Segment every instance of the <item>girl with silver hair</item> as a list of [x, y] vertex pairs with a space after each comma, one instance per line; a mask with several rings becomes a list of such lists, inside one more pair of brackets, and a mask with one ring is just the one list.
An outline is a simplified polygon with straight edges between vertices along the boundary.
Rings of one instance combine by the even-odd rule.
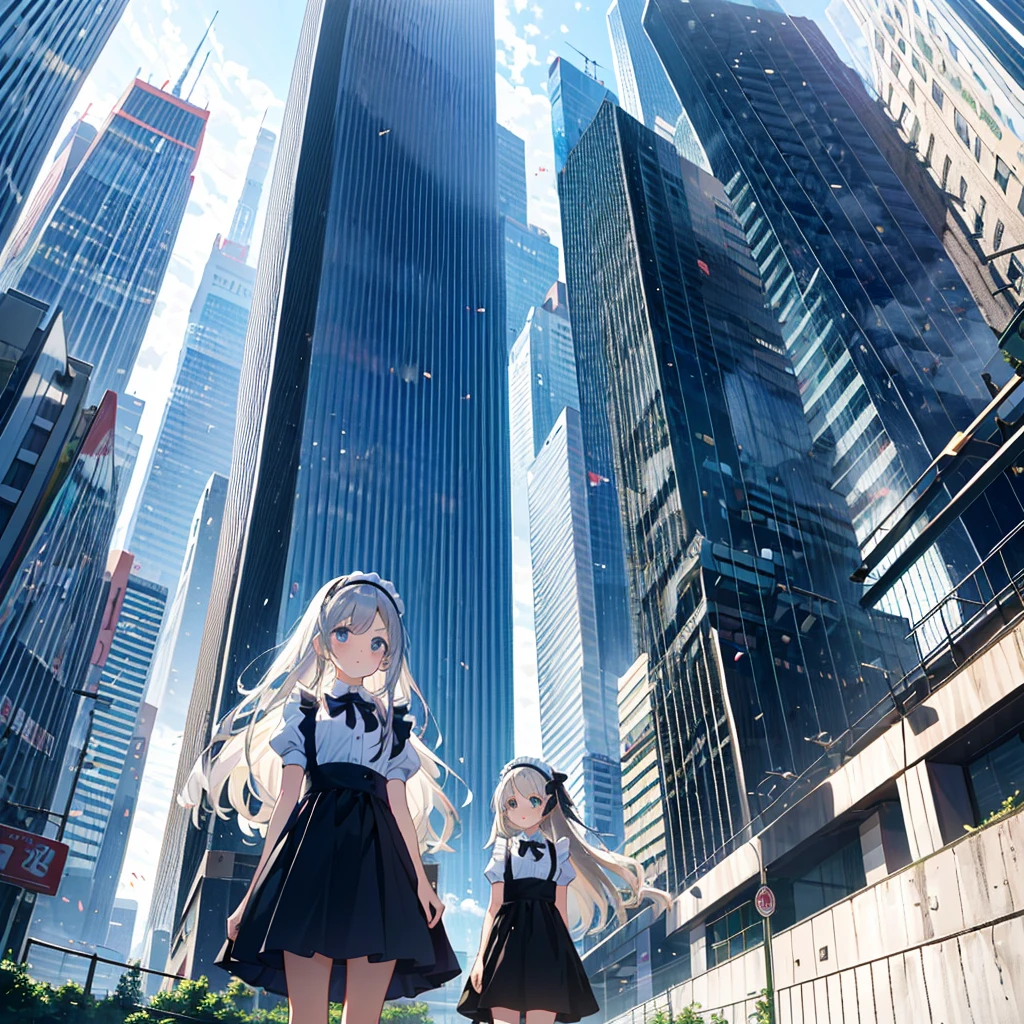
[[385, 998], [412, 997], [458, 976], [460, 968], [440, 920], [444, 909], [424, 872], [420, 852], [446, 850], [458, 815], [440, 788], [446, 769], [419, 740], [407, 711], [412, 698], [423, 699], [409, 671], [402, 602], [393, 584], [372, 573], [355, 573], [332, 580], [317, 595], [261, 680], [222, 723], [179, 798], [182, 804], [198, 808], [204, 794], [220, 816], [236, 813], [243, 829], [266, 831], [263, 852], [248, 891], [227, 922], [227, 941], [217, 960], [219, 966], [248, 983], [288, 997], [292, 1024], [327, 1024], [329, 1002], [345, 1002], [345, 1024], [377, 1024]]
[[646, 886], [640, 863], [589, 843], [564, 785], [567, 777], [537, 758], [523, 757], [510, 762], [503, 770], [492, 800], [494, 823], [489, 843], [494, 849], [484, 875], [491, 883], [491, 897], [482, 928], [480, 948], [457, 1010], [472, 1020], [497, 1024], [519, 1024], [521, 1012], [526, 1014], [526, 1024], [570, 1023], [597, 1012], [598, 1006], [572, 938], [599, 931], [612, 921], [625, 922], [625, 909], [649, 898], [667, 908], [667, 894]]

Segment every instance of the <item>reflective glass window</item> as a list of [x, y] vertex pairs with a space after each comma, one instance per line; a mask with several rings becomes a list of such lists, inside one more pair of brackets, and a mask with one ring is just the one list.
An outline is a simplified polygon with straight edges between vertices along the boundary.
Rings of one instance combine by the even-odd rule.
[[937, 83], [933, 81], [932, 86], [932, 97], [938, 108], [941, 110], [944, 104], [944, 93], [939, 87]]
[[979, 823], [995, 812], [1000, 810], [1004, 801], [1019, 794], [1024, 787], [1024, 731], [1017, 733], [968, 765], [967, 772], [972, 801], [976, 817], [975, 824]]
[[993, 237], [993, 249], [998, 250], [1002, 241], [1004, 230], [1004, 224], [1002, 220], [998, 220], [995, 227]]
[[966, 145], [970, 146], [971, 141], [969, 127], [967, 121], [959, 111], [955, 109], [954, 114], [954, 122], [956, 133]]
[[981, 140], [980, 136], [976, 135], [974, 141], [974, 156], [976, 161], [980, 162], [982, 149]]
[[994, 175], [994, 179], [999, 185], [1003, 192], [1006, 193], [1008, 187], [1010, 171], [1009, 166], [997, 155]]
[[927, 81], [927, 73], [926, 69], [916, 54], [912, 54], [911, 61], [912, 59], [912, 65], [915, 71], [920, 75], [923, 80]]
[[968, 189], [968, 184], [965, 178], [961, 175], [959, 186], [959, 197], [962, 202], [966, 197]]

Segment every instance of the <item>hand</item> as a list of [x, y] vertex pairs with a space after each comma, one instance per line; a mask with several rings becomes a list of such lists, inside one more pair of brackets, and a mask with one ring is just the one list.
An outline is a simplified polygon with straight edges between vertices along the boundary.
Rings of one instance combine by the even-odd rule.
[[483, 976], [483, 963], [482, 959], [479, 955], [476, 959], [470, 972], [469, 979], [470, 984], [475, 991], [482, 992]]
[[247, 903], [247, 897], [245, 897], [236, 909], [227, 920], [227, 937], [233, 942], [237, 940], [240, 921], [245, 911]]
[[445, 909], [444, 904], [439, 898], [426, 878], [422, 877], [418, 883], [417, 896], [426, 917], [429, 928], [435, 927], [440, 921]]

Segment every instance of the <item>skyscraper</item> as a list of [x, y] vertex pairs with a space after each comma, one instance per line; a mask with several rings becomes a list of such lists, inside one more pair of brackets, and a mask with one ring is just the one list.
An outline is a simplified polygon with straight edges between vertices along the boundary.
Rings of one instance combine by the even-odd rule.
[[117, 489], [117, 512], [120, 514], [136, 465], [143, 438], [139, 430], [141, 421], [145, 408], [145, 402], [134, 395], [119, 393], [118, 406], [117, 439], [115, 445], [115, 477]]
[[552, 124], [556, 173], [560, 173], [564, 166], [568, 155], [592, 120], [605, 99], [617, 104], [616, 96], [600, 82], [586, 74], [561, 57], [556, 57], [549, 66], [548, 79], [548, 94], [552, 109]]
[[48, 306], [13, 291], [0, 295], [0, 337], [2, 341], [2, 390], [0, 397], [0, 597], [6, 594], [19, 570], [20, 563], [68, 467], [65, 457], [77, 427], [82, 425], [81, 415], [90, 368], [68, 356], [61, 314], [48, 317]]
[[[644, 24], [744, 227], [797, 375], [817, 457], [828, 463], [832, 487], [845, 498], [859, 542], [863, 544], [953, 434], [984, 409], [990, 397], [979, 376], [986, 371], [999, 383], [1008, 371], [969, 292], [922, 215], [793, 21], [784, 15], [718, 0], [696, 0], [684, 6], [649, 0]], [[916, 620], [1005, 533], [1000, 515], [1019, 516], [1019, 502], [1006, 483], [1003, 496], [978, 502], [965, 518], [966, 527], [950, 532], [886, 599], [884, 607]]]
[[682, 111], [679, 100], [661, 64], [661, 60], [643, 29], [642, 18], [645, 0], [612, 0], [606, 15], [611, 45], [614, 69], [622, 107], [632, 116], [653, 130], [659, 117], [670, 126], [674, 126]]
[[64, 0], [59, 4], [42, 4], [29, 0], [15, 0], [0, 9], [0, 66], [5, 67], [0, 87], [0, 250], [5, 245], [48, 151], [81, 86], [127, 5], [127, 0], [115, 0], [99, 4], [92, 0]]
[[574, 352], [564, 283], [553, 283], [543, 305], [533, 308], [509, 358], [509, 410], [510, 420], [513, 604], [516, 751], [535, 753], [541, 730], [538, 700], [533, 582], [532, 578], [528, 470], [563, 407], [579, 408]]
[[5, 282], [16, 280], [20, 270], [20, 258], [30, 252], [36, 239], [47, 223], [64, 189], [77, 169], [98, 133], [94, 127], [80, 118], [70, 129], [58, 149], [51, 167], [37, 191], [18, 228], [12, 234], [0, 255], [0, 288], [6, 288]]
[[672, 146], [607, 102], [569, 158], [561, 183], [563, 230], [582, 401], [595, 392], [586, 382], [597, 367], [607, 388], [604, 398], [624, 533], [634, 645], [649, 656], [664, 795], [670, 884], [677, 889], [705, 868], [752, 825], [775, 819], [794, 798], [787, 782], [817, 764], [821, 749], [805, 737], [837, 737], [886, 695], [886, 672], [900, 670], [906, 624], [870, 616], [857, 606], [858, 588], [844, 579], [857, 549], [847, 510], [828, 488], [827, 464], [815, 457], [794, 377], [742, 232], [720, 183], [695, 166], [681, 161]]
[[[0, 692], [5, 698], [0, 705], [0, 775], [3, 779], [0, 809], [3, 821], [41, 833], [49, 819], [31, 810], [49, 807], [63, 764], [61, 753], [68, 740], [78, 699], [73, 692], [84, 684], [99, 614], [104, 602], [103, 573], [115, 518], [113, 449], [116, 420], [116, 395], [108, 392], [98, 408], [83, 412], [63, 453], [69, 465], [60, 486], [18, 563], [12, 584], [0, 600]], [[18, 891], [7, 885], [0, 886], [0, 915], [8, 915]]]
[[[406, 600], [412, 669], [426, 695], [444, 740], [440, 753], [465, 779], [478, 798], [466, 809], [456, 852], [440, 859], [441, 891], [480, 899], [488, 792], [511, 749], [507, 353], [495, 182], [493, 15], [490, 6], [445, 0], [329, 2], [310, 0], [300, 40], [271, 195], [243, 367], [240, 412], [213, 591], [196, 684], [216, 691], [216, 715], [237, 701], [236, 682], [252, 660], [278, 643], [325, 580], [352, 569], [374, 569], [395, 582]], [[205, 849], [207, 872], [182, 883], [190, 898], [183, 917], [199, 926], [172, 939], [171, 965], [206, 972], [223, 914], [242, 894], [255, 859], [234, 822], [218, 823]], [[230, 878], [221, 875], [231, 850]]]
[[498, 123], [496, 136], [497, 154], [497, 173], [498, 211], [500, 216], [507, 217], [520, 224], [527, 224], [527, 185], [525, 169], [525, 141]]
[[1001, 332], [1020, 301], [1024, 283], [1024, 264], [1020, 251], [983, 263], [991, 254], [1024, 243], [1024, 155], [1024, 86], [1018, 85], [983, 42], [961, 22], [949, 0], [936, 0], [925, 8], [888, 11], [864, 0], [846, 0], [853, 25], [870, 41], [871, 79], [881, 104], [869, 97], [858, 79], [837, 61], [815, 25], [800, 18], [796, 23], [920, 208], [927, 213], [953, 262], [991, 326]]
[[[200, 499], [193, 517], [182, 571], [160, 637], [147, 690], [147, 700], [159, 707], [158, 722], [163, 733], [183, 734], [172, 791], [160, 794], [169, 806], [159, 857], [146, 930], [147, 952], [156, 958], [148, 960], [146, 965], [160, 971], [164, 968], [168, 942], [175, 919], [183, 853], [190, 824], [190, 812], [180, 806], [176, 800], [208, 739], [211, 696], [193, 686], [211, 590], [227, 490], [227, 478], [213, 473]], [[147, 778], [146, 787], [159, 785]], [[189, 875], [195, 874], [196, 864], [191, 864]], [[162, 933], [154, 942], [154, 933]]]
[[157, 298], [186, 206], [209, 112], [136, 79], [118, 101], [31, 248], [20, 256], [16, 288], [63, 310], [70, 352], [93, 365], [90, 394], [97, 397], [107, 389], [124, 392]]
[[1024, 11], [1016, 0], [946, 0], [949, 6], [962, 21], [964, 26], [987, 48], [1001, 67], [1005, 69], [1020, 88], [1024, 90]]
[[536, 634], [542, 751], [544, 758], [568, 775], [567, 787], [586, 825], [608, 836], [609, 846], [616, 847], [622, 836], [622, 792], [619, 755], [616, 679], [601, 671], [596, 616], [587, 496], [588, 491], [579, 414], [575, 407], [562, 408], [529, 470], [530, 534]]
[[530, 309], [540, 304], [559, 272], [559, 253], [544, 230], [533, 225], [525, 226], [505, 217], [501, 219], [504, 228], [506, 345], [509, 352], [522, 329]]
[[240, 372], [256, 270], [246, 262], [254, 221], [276, 136], [261, 128], [232, 224], [234, 235], [224, 240], [218, 234], [190, 309], [188, 327], [178, 363], [173, 390], [167, 403], [128, 542], [146, 576], [172, 590], [178, 581], [196, 505], [212, 473], [226, 476], [230, 467]]
[[71, 917], [75, 933], [66, 937], [104, 944], [140, 779], [153, 718], [152, 707], [142, 715], [145, 686], [167, 599], [167, 590], [133, 573], [129, 579], [106, 661], [99, 680], [99, 692], [105, 700], [84, 712], [92, 716], [92, 727], [86, 752], [86, 761], [73, 796], [72, 813], [63, 836], [70, 849], [60, 893], [73, 902], [80, 900], [85, 908], [82, 917]]
[[546, 232], [527, 222], [527, 186], [524, 142], [499, 124], [497, 130], [497, 182], [498, 204], [504, 238], [506, 343], [510, 351], [525, 323], [529, 310], [541, 303], [558, 274], [559, 254]]

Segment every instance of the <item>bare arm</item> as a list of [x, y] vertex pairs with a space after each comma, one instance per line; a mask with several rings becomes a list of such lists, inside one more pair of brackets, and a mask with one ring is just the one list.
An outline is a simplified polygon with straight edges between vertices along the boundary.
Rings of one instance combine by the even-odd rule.
[[483, 959], [497, 911], [504, 901], [504, 881], [492, 882], [490, 901], [483, 920], [479, 950], [470, 974], [470, 982], [477, 991], [481, 991], [483, 971]]
[[424, 870], [420, 854], [418, 839], [408, 804], [405, 781], [398, 779], [390, 779], [387, 783], [387, 788], [389, 804], [409, 853], [417, 878], [417, 894], [426, 916], [428, 925], [432, 927], [438, 923], [444, 911], [444, 906], [431, 886]]
[[304, 779], [305, 771], [303, 767], [298, 765], [285, 765], [282, 770], [282, 781], [281, 790], [268, 824], [266, 837], [259, 862], [244, 898], [228, 920], [228, 935], [232, 940], [236, 938], [239, 921], [256, 884], [260, 878], [275, 847], [280, 839], [286, 824], [299, 799]]

